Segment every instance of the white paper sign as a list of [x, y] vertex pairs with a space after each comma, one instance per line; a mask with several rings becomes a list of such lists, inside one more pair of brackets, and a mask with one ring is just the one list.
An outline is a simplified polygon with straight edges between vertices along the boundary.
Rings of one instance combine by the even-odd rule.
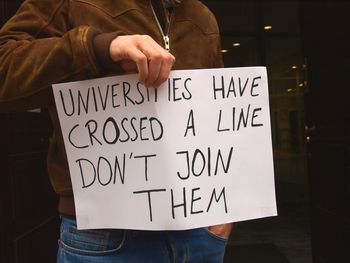
[[54, 93], [65, 143], [74, 194], [77, 220], [79, 229], [100, 228], [142, 229], [153, 230], [171, 230], [188, 229], [224, 223], [258, 218], [276, 215], [276, 208], [267, 76], [265, 67], [172, 71], [168, 80], [159, 88], [146, 88], [137, 81], [137, 75], [119, 76], [53, 85]]

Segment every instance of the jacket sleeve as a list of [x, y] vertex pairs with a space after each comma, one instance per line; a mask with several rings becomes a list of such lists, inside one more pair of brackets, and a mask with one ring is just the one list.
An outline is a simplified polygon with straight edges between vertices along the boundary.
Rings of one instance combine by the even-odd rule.
[[85, 26], [69, 28], [68, 16], [69, 6], [68, 0], [29, 0], [24, 2], [15, 15], [6, 23], [0, 31], [0, 111], [9, 110], [20, 110], [46, 106], [52, 103], [51, 84], [56, 83], [95, 77], [100, 74], [100, 68], [92, 47], [93, 39], [99, 32], [91, 27]]

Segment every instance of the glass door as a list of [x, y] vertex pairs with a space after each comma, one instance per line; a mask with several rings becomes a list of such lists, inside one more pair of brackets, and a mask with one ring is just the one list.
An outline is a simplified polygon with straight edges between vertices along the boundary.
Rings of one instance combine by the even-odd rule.
[[210, 0], [205, 2], [217, 17], [222, 36], [222, 53], [226, 67], [238, 67], [262, 65], [267, 67], [269, 80], [270, 105], [275, 172], [276, 193], [279, 216], [277, 217], [238, 223], [230, 239], [232, 262], [241, 258], [245, 260], [250, 259], [263, 261], [275, 256], [278, 262], [311, 262], [310, 225], [310, 203], [305, 132], [304, 103], [304, 96], [307, 91], [306, 65], [302, 58], [299, 6], [299, 1], [238, 1]]

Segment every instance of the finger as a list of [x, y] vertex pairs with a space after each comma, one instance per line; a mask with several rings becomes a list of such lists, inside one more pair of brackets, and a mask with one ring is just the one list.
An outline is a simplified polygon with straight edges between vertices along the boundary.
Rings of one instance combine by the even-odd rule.
[[163, 61], [158, 77], [155, 81], [153, 85], [156, 87], [158, 87], [164, 82], [168, 79], [170, 72], [175, 62], [175, 57], [169, 53], [168, 53], [164, 60]]
[[165, 51], [161, 46], [150, 37], [146, 35], [144, 35], [140, 40], [139, 38], [138, 46], [141, 51], [145, 54], [148, 60], [148, 74], [147, 78], [145, 82], [146, 86], [149, 87], [153, 85], [154, 81], [158, 79], [158, 75], [159, 75], [162, 64], [162, 60], [164, 59]]
[[128, 51], [128, 57], [135, 62], [138, 70], [139, 76], [139, 81], [144, 84], [149, 74], [148, 63], [146, 55], [137, 48], [133, 46], [131, 46]]
[[119, 36], [113, 40], [110, 46], [110, 55], [113, 60], [121, 63], [122, 67], [126, 65], [130, 66], [130, 63], [126, 63], [126, 61], [133, 61], [136, 65], [136, 67], [139, 73], [139, 82], [144, 83], [148, 75], [148, 65], [147, 58], [143, 52], [139, 49], [137, 44], [138, 40], [142, 38], [140, 35], [134, 35], [132, 36]]
[[149, 60], [148, 67], [149, 65], [149, 75], [146, 81], [147, 86], [152, 86], [157, 87], [165, 81], [168, 77], [171, 69], [175, 61], [175, 57], [172, 55], [167, 51], [156, 43], [155, 42], [156, 46], [152, 46], [152, 48], [148, 47], [149, 49], [144, 50], [144, 53], [146, 53]]
[[153, 85], [156, 79], [157, 80], [161, 69], [162, 63], [162, 55], [158, 53], [153, 55], [149, 58], [148, 65], [148, 67], [149, 73], [145, 82], [146, 87], [154, 86]]

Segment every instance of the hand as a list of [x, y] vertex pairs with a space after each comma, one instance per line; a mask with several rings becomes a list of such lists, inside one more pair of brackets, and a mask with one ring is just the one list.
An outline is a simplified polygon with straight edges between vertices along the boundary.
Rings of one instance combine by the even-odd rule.
[[208, 229], [209, 231], [218, 236], [223, 238], [228, 239], [230, 235], [231, 231], [233, 227], [233, 223], [227, 223], [229, 224], [224, 224], [212, 226], [209, 226]]
[[137, 71], [139, 74], [139, 81], [147, 87], [153, 86], [156, 87], [160, 86], [168, 77], [171, 69], [175, 61], [175, 57], [162, 47], [149, 36], [145, 35], [127, 35], [125, 36], [119, 36], [112, 40], [109, 50], [112, 60], [120, 63], [121, 67], [127, 72], [133, 72]]

